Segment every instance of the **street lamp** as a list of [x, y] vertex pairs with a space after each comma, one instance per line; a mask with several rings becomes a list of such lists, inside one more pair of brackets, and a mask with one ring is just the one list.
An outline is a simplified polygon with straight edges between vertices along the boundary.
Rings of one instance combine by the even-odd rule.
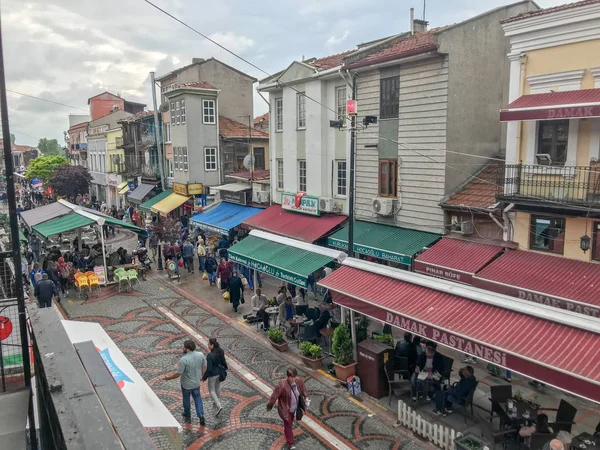
[[590, 244], [591, 238], [586, 234], [580, 237], [580, 245], [581, 251], [582, 249], [585, 254], [590, 248]]

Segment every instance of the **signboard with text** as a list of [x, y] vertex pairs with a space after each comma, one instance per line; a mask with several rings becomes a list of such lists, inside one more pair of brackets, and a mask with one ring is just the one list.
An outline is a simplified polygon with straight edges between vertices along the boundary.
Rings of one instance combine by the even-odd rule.
[[303, 196], [299, 206], [296, 206], [296, 194], [282, 193], [281, 204], [282, 209], [316, 216], [320, 216], [320, 211], [319, 198], [305, 195]]
[[578, 118], [593, 117], [600, 117], [600, 106], [584, 106], [578, 107], [574, 107], [539, 109], [518, 109], [502, 111], [500, 113], [500, 121], [531, 120], [552, 120]]
[[307, 288], [307, 278], [302, 276], [268, 264], [235, 253], [230, 250], [228, 255], [230, 260], [279, 279], [303, 288]]
[[417, 260], [415, 260], [414, 271], [440, 278], [466, 284], [472, 284], [473, 274], [454, 269], [434, 265]]
[[227, 202], [232, 203], [243, 205], [247, 205], [248, 203], [249, 191], [232, 191], [220, 190], [220, 199]]
[[[373, 257], [384, 260], [402, 264], [410, 266], [412, 262], [412, 257], [405, 255], [381, 249], [378, 249], [354, 243], [353, 248], [354, 252], [360, 254]], [[328, 238], [328, 245], [332, 247], [337, 248], [344, 251], [348, 251], [348, 243], [349, 242], [333, 238]]]
[[172, 188], [174, 193], [181, 195], [187, 196], [188, 194], [187, 185], [179, 183], [173, 183]]
[[187, 191], [188, 195], [202, 195], [203, 193], [203, 184], [199, 183], [195, 183], [193, 184], [188, 184], [187, 187]]

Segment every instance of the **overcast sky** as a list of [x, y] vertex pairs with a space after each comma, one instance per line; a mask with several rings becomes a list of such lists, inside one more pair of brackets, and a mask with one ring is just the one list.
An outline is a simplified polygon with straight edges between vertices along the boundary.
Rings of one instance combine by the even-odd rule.
[[[63, 103], [80, 109], [67, 108], [8, 92], [11, 131], [19, 144], [36, 145], [39, 138], [57, 138], [64, 146], [63, 131], [68, 130], [68, 114], [85, 113], [88, 98], [105, 90], [151, 106], [149, 72], [153, 70], [159, 75], [191, 62], [192, 57], [215, 57], [259, 79], [266, 75], [225, 52], [141, 0], [3, 0], [1, 12], [5, 61], [8, 89]], [[320, 57], [354, 48], [356, 44], [405, 31], [409, 28], [409, 7], [415, 7], [417, 17], [422, 16], [423, 0], [264, 0], [260, 2], [241, 0], [153, 0], [158, 5], [269, 73], [280, 70], [302, 57]], [[432, 28], [460, 21], [508, 2], [500, 0], [427, 0], [426, 18]], [[256, 115], [266, 112], [268, 106], [255, 94], [254, 107]], [[541, 0], [537, 3], [543, 8], [565, 3], [565, 0]]]

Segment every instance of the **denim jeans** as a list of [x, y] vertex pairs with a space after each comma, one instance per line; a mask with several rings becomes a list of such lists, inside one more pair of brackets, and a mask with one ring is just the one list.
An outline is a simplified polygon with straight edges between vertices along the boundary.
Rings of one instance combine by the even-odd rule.
[[217, 376], [208, 377], [207, 382], [208, 380], [208, 389], [211, 397], [215, 406], [220, 409], [221, 408], [220, 395], [220, 378], [219, 380], [220, 375], [215, 375]]
[[313, 292], [315, 299], [318, 295], [316, 287], [316, 282], [313, 281], [308, 284], [308, 288]]
[[196, 409], [197, 417], [204, 417], [204, 411], [202, 399], [200, 395], [200, 388], [190, 389], [186, 389], [182, 387], [183, 404], [184, 414], [185, 417], [191, 417], [191, 404], [190, 397], [193, 397]]
[[411, 377], [411, 391], [413, 397], [418, 397], [418, 393], [422, 391], [424, 386], [428, 389], [427, 395], [432, 395], [435, 388], [432, 383], [425, 382], [421, 382], [418, 378], [418, 373], [414, 372]]
[[194, 260], [193, 256], [187, 256], [184, 258], [185, 264], [186, 269], [187, 267], [188, 273], [195, 271], [194, 270]]
[[199, 264], [199, 270], [202, 274], [205, 270], [205, 256], [198, 256]]
[[451, 408], [453, 403], [456, 403], [456, 399], [453, 395], [453, 390], [447, 390], [445, 391], [438, 391], [435, 398], [436, 404], [436, 410], [443, 412], [447, 408]]
[[216, 271], [208, 273], [209, 281], [212, 284], [216, 283]]

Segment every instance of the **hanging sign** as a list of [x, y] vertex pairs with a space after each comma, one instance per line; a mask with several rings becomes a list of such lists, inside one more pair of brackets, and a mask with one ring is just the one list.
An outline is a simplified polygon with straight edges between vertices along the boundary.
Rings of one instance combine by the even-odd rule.
[[297, 207], [296, 202], [296, 194], [282, 193], [281, 207], [285, 210], [288, 210], [315, 216], [320, 216], [320, 211], [319, 198], [310, 196], [303, 195], [300, 202], [300, 203]]
[[173, 188], [173, 192], [177, 194], [187, 196], [188, 194], [187, 185], [179, 183], [173, 183], [172, 188]]

